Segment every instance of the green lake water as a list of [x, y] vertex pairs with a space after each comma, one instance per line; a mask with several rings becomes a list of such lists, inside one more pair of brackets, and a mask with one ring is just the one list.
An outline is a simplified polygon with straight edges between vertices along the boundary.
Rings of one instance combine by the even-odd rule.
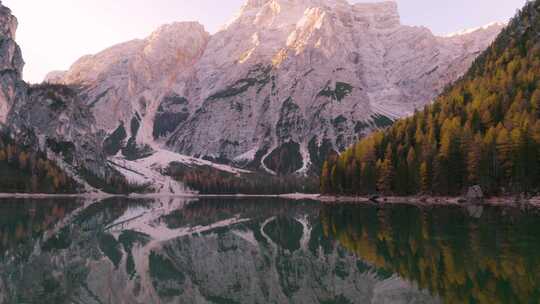
[[532, 208], [472, 206], [448, 206], [420, 207], [405, 205], [325, 205], [318, 202], [275, 199], [183, 198], [130, 199], [118, 198], [97, 200], [71, 199], [0, 199], [0, 303], [293, 303], [540, 303], [540, 211]]

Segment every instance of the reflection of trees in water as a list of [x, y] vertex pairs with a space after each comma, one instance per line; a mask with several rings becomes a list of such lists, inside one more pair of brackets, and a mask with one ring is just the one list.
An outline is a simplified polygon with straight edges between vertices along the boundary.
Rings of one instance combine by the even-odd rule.
[[41, 237], [47, 230], [51, 229], [68, 214], [81, 205], [81, 203], [74, 199], [44, 199], [39, 201], [27, 199], [0, 199], [0, 258], [8, 251], [19, 251], [19, 256], [26, 252], [22, 247], [28, 243], [29, 251], [34, 240]]
[[273, 198], [262, 199], [260, 198], [255, 199], [251, 198], [240, 199], [214, 198], [202, 198], [164, 216], [161, 219], [167, 224], [168, 228], [174, 229], [184, 226], [203, 226], [223, 220], [229, 219], [236, 216], [240, 216], [241, 218], [258, 219], [264, 218], [269, 216], [303, 214], [311, 212], [313, 216], [317, 215], [320, 205], [313, 201], [296, 201], [292, 202], [281, 199]]
[[358, 207], [345, 206], [322, 208], [321, 219], [326, 235], [334, 237], [346, 248], [377, 267], [399, 274], [403, 278], [416, 282], [423, 289], [427, 289], [433, 294], [440, 296], [448, 303], [538, 303], [540, 299], [540, 218], [537, 210], [527, 213], [514, 209], [491, 207], [486, 208], [481, 212], [474, 210], [473, 214], [468, 210], [457, 207], [437, 207], [422, 209], [410, 206], [392, 206], [384, 207], [364, 206]]

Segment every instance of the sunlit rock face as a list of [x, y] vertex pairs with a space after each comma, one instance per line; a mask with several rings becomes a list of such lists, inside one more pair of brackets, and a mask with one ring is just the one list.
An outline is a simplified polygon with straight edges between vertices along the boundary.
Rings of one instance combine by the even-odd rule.
[[146, 39], [132, 41], [112, 47], [96, 55], [81, 57], [68, 72], [56, 72], [48, 76], [47, 81], [71, 84], [78, 84], [84, 87], [83, 94], [87, 95], [87, 104], [91, 107], [97, 122], [97, 127], [112, 133], [121, 123], [128, 125], [131, 120], [137, 118], [142, 117], [142, 127], [138, 133], [139, 141], [149, 143], [152, 138], [153, 120], [162, 100], [172, 94], [185, 90], [193, 80], [194, 75], [193, 66], [205, 49], [209, 35], [199, 23], [176, 23], [169, 25], [162, 26]]
[[[181, 23], [164, 26], [147, 38], [120, 44], [95, 55], [82, 57], [68, 72], [55, 72], [48, 77], [49, 81], [84, 85], [87, 104], [92, 107], [99, 128], [111, 133], [122, 123], [126, 124], [135, 117], [141, 116], [141, 130], [137, 135], [137, 143], [163, 147], [183, 154], [235, 161], [251, 161], [270, 172], [277, 173], [265, 164], [265, 159], [286, 145], [296, 144], [300, 148], [282, 155], [283, 159], [301, 159], [301, 164], [285, 166], [285, 171], [307, 171], [317, 156], [332, 150], [342, 150], [357, 139], [375, 129], [387, 126], [396, 118], [411, 114], [414, 110], [427, 104], [448, 84], [463, 74], [477, 55], [487, 47], [503, 27], [499, 24], [447, 37], [437, 37], [426, 28], [401, 25], [396, 2], [351, 4], [343, 0], [281, 0], [253, 1], [249, 0], [240, 10], [237, 16], [214, 35], [209, 35], [199, 24]], [[171, 96], [183, 102], [171, 106]]]

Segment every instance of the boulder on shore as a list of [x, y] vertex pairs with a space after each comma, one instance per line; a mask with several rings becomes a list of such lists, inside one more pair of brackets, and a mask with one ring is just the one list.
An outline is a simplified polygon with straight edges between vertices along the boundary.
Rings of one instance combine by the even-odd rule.
[[479, 185], [476, 185], [469, 188], [466, 196], [466, 200], [469, 202], [476, 202], [481, 201], [484, 199], [484, 195], [482, 189]]

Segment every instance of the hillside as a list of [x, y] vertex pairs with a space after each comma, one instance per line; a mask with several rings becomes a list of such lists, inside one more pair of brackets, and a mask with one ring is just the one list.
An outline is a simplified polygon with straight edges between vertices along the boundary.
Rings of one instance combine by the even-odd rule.
[[364, 194], [378, 193], [408, 195], [421, 193], [443, 195], [459, 195], [469, 186], [478, 184], [490, 194], [495, 195], [538, 191], [540, 184], [540, 62], [540, 1], [531, 1], [513, 19], [496, 40], [474, 63], [464, 77], [446, 89], [434, 104], [408, 118], [397, 121], [391, 128], [371, 135], [348, 149], [338, 157], [329, 159], [324, 166], [321, 181], [322, 192], [329, 193]]
[[[114, 154], [120, 150], [126, 158], [136, 157], [150, 147], [279, 175], [295, 173], [319, 173], [324, 159], [331, 151], [342, 151], [359, 138], [388, 125], [397, 118], [412, 114], [415, 109], [431, 102], [445, 86], [464, 74], [473, 60], [493, 41], [503, 26], [498, 23], [469, 33], [445, 37], [435, 36], [428, 28], [402, 25], [396, 2], [351, 4], [344, 0], [265, 0], [261, 1], [246, 1], [235, 18], [212, 36], [197, 22], [180, 22], [162, 26], [145, 39], [135, 40], [113, 46], [96, 54], [82, 57], [66, 72], [53, 72], [47, 81], [83, 86], [84, 103], [89, 106], [96, 119], [96, 127], [106, 132], [109, 137], [125, 133], [124, 143], [107, 154]], [[138, 121], [137, 133], [128, 128], [132, 121]]]

